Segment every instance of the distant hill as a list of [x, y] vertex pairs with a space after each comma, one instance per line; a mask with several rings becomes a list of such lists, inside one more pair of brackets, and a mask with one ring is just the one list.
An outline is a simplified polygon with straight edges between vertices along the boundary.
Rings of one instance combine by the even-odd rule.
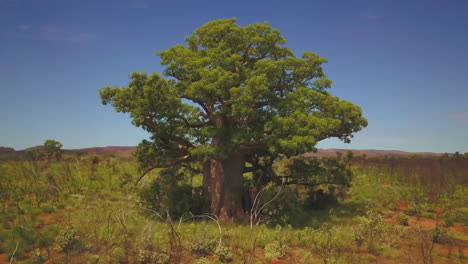
[[394, 157], [403, 156], [417, 155], [426, 156], [436, 156], [441, 155], [441, 153], [425, 152], [408, 152], [396, 150], [379, 150], [369, 149], [365, 150], [349, 149], [319, 149], [317, 153], [310, 152], [303, 155], [307, 157], [309, 156], [327, 157], [336, 156], [336, 153], [339, 152], [344, 154], [348, 151], [351, 150], [355, 156], [364, 155], [368, 157], [379, 156], [396, 156]]
[[[67, 154], [71, 154], [79, 152], [85, 154], [95, 153], [98, 154], [113, 154], [117, 156], [130, 156], [137, 147], [131, 146], [108, 146], [104, 147], [97, 147], [77, 149], [63, 149], [63, 152]], [[29, 148], [22, 150], [16, 150], [12, 148], [6, 147], [0, 147], [0, 155], [19, 155], [31, 148]], [[43, 148], [43, 146], [37, 146], [32, 148]]]
[[65, 153], [74, 153], [79, 152], [87, 154], [89, 153], [104, 154], [112, 154], [117, 155], [128, 156], [132, 154], [132, 152], [137, 148], [133, 146], [107, 146], [105, 147], [94, 147], [90, 148], [74, 149], [64, 150]]
[[0, 153], [14, 153], [15, 151], [15, 149], [14, 148], [6, 147], [0, 147]]
[[[137, 147], [131, 146], [107, 146], [105, 147], [96, 147], [77, 149], [64, 149], [64, 153], [71, 154], [78, 152], [85, 154], [93, 153], [100, 154], [113, 154], [117, 156], [130, 156]], [[369, 157], [376, 156], [407, 156], [411, 155], [434, 156], [441, 155], [441, 153], [423, 152], [408, 152], [396, 150], [363, 150], [351, 149], [355, 156], [362, 155], [364, 154]], [[336, 156], [336, 152], [346, 153], [349, 149], [319, 149], [317, 153], [312, 152], [304, 154], [304, 156], [309, 157], [327, 157]], [[12, 148], [8, 147], [0, 147], [0, 154], [5, 155], [17, 155], [22, 153], [27, 150], [16, 150]]]

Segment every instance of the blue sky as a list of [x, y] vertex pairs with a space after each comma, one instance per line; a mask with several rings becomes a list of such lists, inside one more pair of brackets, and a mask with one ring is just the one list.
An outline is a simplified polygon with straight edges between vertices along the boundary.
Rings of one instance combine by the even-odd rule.
[[259, 1], [209, 1], [93, 0], [0, 0], [0, 145], [22, 149], [41, 144], [47, 139], [57, 139], [67, 148], [115, 145], [135, 145], [148, 135], [139, 128], [133, 127], [126, 115], [115, 112], [111, 107], [101, 105], [97, 90], [106, 85], [126, 85], [131, 71], [162, 72], [156, 53], [180, 42], [196, 28], [213, 19], [236, 17], [239, 25], [267, 21], [287, 39], [287, 45], [298, 55], [304, 51], [312, 51], [330, 60], [323, 68], [333, 82], [332, 94], [361, 106], [370, 126], [357, 134], [350, 145], [336, 140], [327, 140], [318, 144], [320, 148], [386, 149], [392, 150], [445, 152], [468, 152], [468, 0], [397, 0]]

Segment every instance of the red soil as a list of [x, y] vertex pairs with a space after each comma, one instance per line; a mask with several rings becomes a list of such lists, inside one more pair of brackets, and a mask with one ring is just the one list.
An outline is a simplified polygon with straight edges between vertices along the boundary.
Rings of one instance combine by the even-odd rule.
[[0, 254], [0, 264], [5, 264], [9, 263], [8, 260], [8, 255], [6, 254]]

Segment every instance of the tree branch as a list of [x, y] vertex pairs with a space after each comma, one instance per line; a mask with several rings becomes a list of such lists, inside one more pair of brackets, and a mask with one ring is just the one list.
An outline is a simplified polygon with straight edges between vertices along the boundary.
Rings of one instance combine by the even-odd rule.
[[207, 126], [208, 125], [212, 123], [208, 121], [203, 122], [203, 121], [194, 122], [190, 123], [187, 119], [183, 118], [182, 119], [186, 125], [187, 127], [194, 128], [199, 128]]
[[154, 132], [155, 136], [161, 139], [165, 139], [167, 141], [175, 141], [182, 144], [188, 148], [189, 147], [195, 147], [195, 145], [193, 144], [188, 140], [182, 137], [172, 135], [165, 133], [161, 133], [163, 132], [159, 131], [156, 133], [157, 130], [159, 130], [159, 125], [156, 123], [154, 121], [152, 117], [145, 117], [145, 119], [153, 129], [155, 133]]
[[[325, 184], [336, 184], [333, 182], [329, 181], [314, 183], [310, 183], [298, 180], [294, 180], [288, 181], [287, 179], [285, 183], [284, 181], [284, 185], [298, 185], [314, 187], [319, 186]], [[292, 178], [290, 177], [285, 176], [281, 178]]]
[[266, 146], [265, 143], [259, 142], [249, 142], [251, 143], [242, 144], [237, 147], [238, 150], [243, 151], [260, 150], [266, 150]]
[[207, 115], [208, 115], [212, 114], [212, 110], [211, 112], [206, 105], [198, 100], [192, 97], [185, 95], [180, 96], [185, 99], [189, 100], [200, 105]]
[[136, 186], [146, 174], [153, 170], [157, 168], [166, 168], [180, 164], [184, 162], [187, 162], [193, 159], [188, 155], [180, 157], [179, 157], [174, 160], [174, 161], [162, 164], [158, 164], [151, 167], [144, 171], [140, 177], [137, 180], [135, 184]]

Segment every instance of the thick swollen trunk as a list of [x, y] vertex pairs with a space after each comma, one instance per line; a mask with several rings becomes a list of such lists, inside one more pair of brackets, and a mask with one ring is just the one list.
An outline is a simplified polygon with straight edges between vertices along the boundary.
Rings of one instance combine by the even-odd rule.
[[204, 186], [209, 196], [211, 203], [210, 209], [212, 213], [218, 216], [220, 220], [225, 221], [235, 217], [241, 217], [243, 214], [242, 204], [243, 182], [244, 156], [240, 153], [234, 152], [227, 160], [211, 160], [204, 165]]

